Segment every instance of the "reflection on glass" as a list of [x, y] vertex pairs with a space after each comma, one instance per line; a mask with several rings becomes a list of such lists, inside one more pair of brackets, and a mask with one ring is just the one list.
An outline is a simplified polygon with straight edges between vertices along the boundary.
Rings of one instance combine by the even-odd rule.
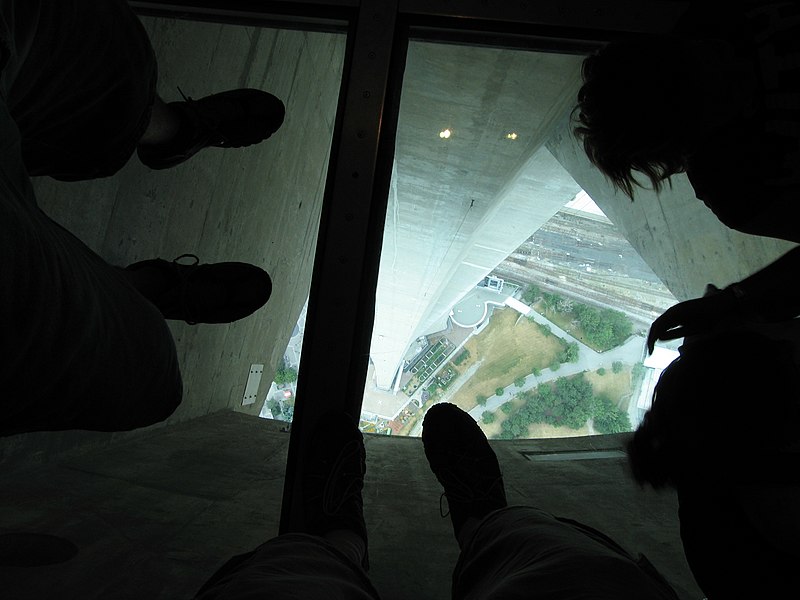
[[419, 435], [425, 410], [435, 402], [450, 401], [469, 411], [491, 438], [512, 438], [576, 436], [629, 430], [639, 418], [638, 393], [646, 387], [642, 331], [674, 299], [555, 157], [580, 81], [580, 56], [420, 43], [411, 43], [400, 108], [395, 157], [376, 300], [376, 314], [362, 414], [362, 430], [397, 435]]

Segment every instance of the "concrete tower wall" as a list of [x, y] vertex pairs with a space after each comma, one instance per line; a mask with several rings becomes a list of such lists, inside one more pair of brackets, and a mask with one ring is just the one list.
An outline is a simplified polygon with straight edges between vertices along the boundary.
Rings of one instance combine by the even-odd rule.
[[[396, 157], [386, 221], [371, 352], [378, 388], [390, 389], [409, 343], [420, 335], [443, 328], [452, 305], [573, 196], [579, 189], [546, 151], [539, 151], [576, 91], [581, 57], [413, 42], [410, 46], [398, 125]], [[437, 135], [447, 127], [452, 134], [445, 140]], [[506, 137], [513, 132], [517, 139]]]
[[623, 194], [615, 191], [599, 170], [590, 164], [580, 144], [572, 135], [568, 115], [564, 115], [546, 146], [560, 163], [620, 229], [627, 239], [679, 301], [702, 296], [707, 283], [713, 283], [719, 287], [738, 281], [766, 265], [793, 247], [792, 243], [740, 233], [723, 225], [707, 207], [695, 197], [694, 192], [685, 175], [674, 176], [672, 186], [658, 195], [649, 190], [636, 190], [634, 203]]

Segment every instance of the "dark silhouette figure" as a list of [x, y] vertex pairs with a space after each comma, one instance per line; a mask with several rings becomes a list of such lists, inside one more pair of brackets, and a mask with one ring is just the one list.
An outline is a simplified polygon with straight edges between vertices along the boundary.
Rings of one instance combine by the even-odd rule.
[[[612, 43], [586, 59], [583, 66], [584, 83], [578, 95], [576, 132], [589, 158], [616, 186], [633, 199], [637, 171], [658, 191], [676, 173], [685, 172], [697, 195], [725, 225], [746, 233], [800, 242], [800, 203], [800, 106], [795, 99], [800, 86], [800, 5], [796, 2], [739, 1], [723, 5], [701, 2], [691, 5], [671, 35]], [[758, 305], [779, 283], [793, 296], [794, 288], [784, 286], [800, 270], [800, 252], [791, 251], [762, 272], [720, 295], [678, 306], [655, 323], [650, 336], [658, 340], [681, 337], [671, 330], [685, 326], [688, 334], [714, 320], [720, 303], [748, 296], [746, 309], [762, 310]], [[756, 289], [765, 283], [772, 289], [764, 291]]]
[[82, 429], [116, 431], [149, 425], [169, 417], [181, 401], [182, 387], [174, 344], [164, 319], [178, 319], [193, 323], [227, 323], [246, 317], [266, 303], [273, 287], [269, 275], [258, 266], [242, 263], [203, 264], [191, 253], [172, 261], [155, 259], [138, 262], [123, 269], [110, 265], [38, 209], [29, 176], [44, 175], [67, 181], [112, 176], [137, 151], [141, 162], [154, 169], [172, 168], [207, 147], [245, 147], [270, 137], [284, 122], [284, 106], [280, 100], [261, 90], [234, 90], [165, 104], [156, 94], [157, 64], [146, 32], [124, 0], [0, 0], [0, 269], [0, 399], [2, 403], [0, 435], [41, 430]]
[[656, 387], [652, 405], [628, 446], [633, 477], [641, 484], [649, 484], [658, 489], [670, 486], [678, 492], [681, 534], [686, 557], [698, 583], [709, 598], [757, 598], [780, 597], [799, 586], [797, 536], [800, 530], [800, 467], [800, 400], [797, 393], [800, 373], [796, 324], [764, 332], [750, 328], [687, 338], [678, 358], [665, 369]]

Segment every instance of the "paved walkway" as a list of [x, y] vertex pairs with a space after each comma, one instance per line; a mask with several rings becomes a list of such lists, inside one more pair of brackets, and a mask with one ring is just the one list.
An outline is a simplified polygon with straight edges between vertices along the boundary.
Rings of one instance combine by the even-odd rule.
[[579, 358], [577, 362], [562, 364], [558, 370], [546, 369], [542, 370], [539, 376], [531, 374], [525, 377], [525, 383], [521, 388], [513, 384], [506, 387], [503, 394], [499, 396], [495, 395], [491, 396], [483, 406], [479, 405], [468, 412], [478, 421], [481, 417], [484, 411], [493, 411], [512, 399], [521, 392], [536, 388], [540, 384], [552, 381], [560, 377], [570, 376], [586, 371], [593, 371], [601, 367], [610, 369], [613, 362], [620, 361], [624, 363], [631, 364], [641, 361], [645, 342], [645, 337], [636, 335], [628, 339], [624, 345], [603, 353], [599, 353], [584, 345], [580, 345]]
[[[538, 376], [531, 373], [525, 377], [524, 386], [518, 387], [512, 383], [505, 388], [502, 396], [494, 395], [487, 399], [485, 404], [474, 407], [469, 413], [477, 422], [484, 412], [496, 410], [504, 404], [512, 400], [519, 393], [533, 389], [540, 385], [554, 380], [560, 377], [565, 377], [588, 371], [594, 371], [601, 367], [610, 369], [614, 361], [618, 361], [628, 364], [634, 364], [643, 360], [645, 345], [645, 337], [637, 335], [631, 336], [623, 345], [603, 353], [597, 352], [568, 333], [539, 313], [531, 309], [524, 316], [533, 318], [536, 322], [549, 327], [553, 334], [567, 341], [577, 343], [579, 350], [578, 361], [573, 363], [563, 363], [558, 370], [543, 369]], [[456, 381], [452, 387], [445, 392], [440, 402], [447, 402], [469, 379], [477, 370], [480, 363], [476, 363]], [[419, 419], [410, 432], [410, 436], [420, 436], [422, 428], [422, 419]]]

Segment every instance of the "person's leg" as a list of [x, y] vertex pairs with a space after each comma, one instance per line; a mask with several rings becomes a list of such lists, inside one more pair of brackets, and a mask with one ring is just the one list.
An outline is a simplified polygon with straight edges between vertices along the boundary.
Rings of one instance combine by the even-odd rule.
[[147, 145], [164, 144], [173, 140], [178, 133], [181, 123], [181, 113], [176, 109], [163, 101], [160, 97], [156, 95], [153, 102], [151, 114], [145, 131], [139, 139], [138, 143]]
[[530, 598], [533, 590], [538, 599], [592, 598], [599, 599], [675, 599], [674, 593], [658, 574], [650, 571], [646, 564], [637, 562], [606, 536], [580, 524], [558, 519], [533, 507], [507, 507], [499, 463], [485, 436], [473, 418], [453, 404], [442, 403], [432, 407], [425, 416], [422, 435], [426, 454], [432, 470], [443, 487], [448, 503], [455, 536], [462, 551], [453, 575], [453, 598], [482, 599], [496, 598], [506, 600]]
[[129, 283], [122, 270], [109, 265], [76, 238], [47, 217], [36, 205], [33, 189], [22, 161], [19, 132], [4, 102], [0, 101], [0, 284], [0, 390], [0, 436], [30, 431], [74, 429], [117, 431], [147, 426], [167, 418], [181, 402], [182, 386], [174, 342], [162, 314]]
[[361, 433], [347, 416], [340, 414], [329, 414], [321, 418], [310, 437], [311, 443], [303, 457], [303, 507], [306, 531], [302, 533], [288, 533], [274, 538], [250, 553], [230, 559], [196, 594], [196, 600], [214, 600], [218, 598], [254, 599], [268, 597], [277, 599], [290, 598], [346, 600], [374, 600], [379, 598], [366, 573], [368, 567], [366, 526], [363, 515], [362, 487], [365, 470], [365, 452]]
[[156, 170], [178, 165], [206, 147], [245, 147], [265, 140], [281, 126], [285, 112], [282, 101], [265, 91], [249, 89], [232, 90], [193, 100], [166, 103], [157, 95], [158, 63], [147, 32], [125, 0], [62, 0], [55, 2], [32, 0], [28, 2], [8, 2], [1, 5], [9, 25], [12, 53], [3, 74], [4, 98], [22, 136], [22, 155], [29, 174], [70, 181], [111, 176], [124, 166], [135, 150], [144, 164]]
[[498, 510], [486, 516], [465, 541], [453, 575], [453, 597], [468, 599], [500, 598], [507, 600], [529, 598], [532, 590], [536, 590], [536, 599], [561, 600], [567, 598], [591, 598], [599, 600], [675, 600], [677, 596], [667, 583], [645, 558], [635, 559], [604, 534], [578, 523], [560, 519], [533, 507], [513, 506]]
[[4, 75], [4, 96], [9, 110], [20, 131], [24, 164], [31, 176], [48, 176], [68, 181], [111, 176], [127, 163], [149, 122], [156, 91], [157, 69], [156, 58], [145, 30], [125, 0], [62, 0], [58, 2], [13, 0], [3, 3], [3, 10], [7, 11], [18, 60], [10, 60]]
[[275, 537], [250, 553], [235, 557], [218, 570], [200, 589], [195, 596], [196, 600], [236, 599], [241, 600], [260, 600], [266, 597], [277, 600], [301, 598], [311, 600], [378, 600], [379, 596], [363, 569], [346, 554], [322, 537], [308, 534], [294, 533]]
[[507, 505], [501, 470], [495, 454], [482, 431], [470, 415], [451, 403], [439, 403], [430, 408], [424, 417], [422, 437], [426, 456], [433, 472], [443, 487], [456, 539], [463, 549], [462, 539], [488, 514]]

